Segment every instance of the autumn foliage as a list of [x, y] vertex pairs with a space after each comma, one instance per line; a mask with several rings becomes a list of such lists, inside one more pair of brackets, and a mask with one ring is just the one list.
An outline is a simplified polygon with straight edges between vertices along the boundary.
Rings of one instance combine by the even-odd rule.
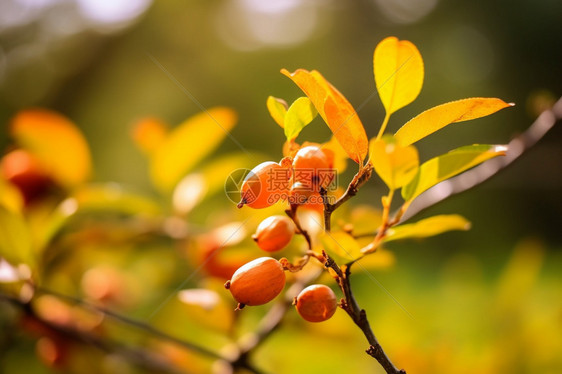
[[[369, 139], [358, 113], [344, 95], [317, 70], [280, 71], [305, 94], [289, 104], [281, 98], [267, 97], [266, 108], [285, 136], [275, 159], [252, 162], [241, 151], [212, 158], [213, 152], [237, 123], [237, 113], [226, 107], [210, 108], [173, 127], [154, 117], [144, 119], [135, 124], [130, 136], [146, 158], [149, 175], [158, 198], [133, 193], [110, 183], [91, 183], [92, 161], [88, 144], [76, 125], [63, 115], [42, 109], [23, 110], [12, 119], [10, 133], [14, 143], [2, 158], [0, 185], [0, 265], [4, 270], [0, 288], [3, 296], [25, 307], [20, 322], [38, 336], [37, 351], [47, 365], [72, 371], [73, 340], [88, 345], [84, 334], [106, 350], [105, 340], [118, 340], [112, 309], [125, 314], [151, 309], [150, 319], [166, 307], [172, 295], [177, 307], [162, 324], [169, 331], [177, 332], [172, 316], [186, 317], [182, 328], [213, 332], [211, 348], [188, 339], [180, 344], [190, 352], [187, 358], [169, 345], [175, 339], [149, 325], [135, 323], [155, 335], [145, 345], [132, 338], [140, 349], [154, 350], [166, 369], [175, 368], [203, 372], [211, 365], [193, 357], [200, 355], [230, 368], [256, 372], [250, 352], [277, 329], [285, 315], [301, 317], [305, 322], [329, 322], [340, 314], [349, 317], [367, 340], [357, 343], [389, 373], [401, 373], [391, 353], [387, 357], [369, 322], [371, 311], [362, 309], [354, 296], [351, 278], [354, 269], [382, 269], [396, 262], [393, 253], [385, 247], [389, 242], [437, 235], [448, 231], [469, 229], [470, 221], [456, 214], [444, 214], [409, 222], [403, 219], [413, 202], [434, 186], [508, 151], [506, 145], [484, 144], [466, 145], [423, 161], [415, 143], [449, 125], [483, 117], [514, 105], [497, 98], [468, 98], [437, 105], [410, 119], [393, 134], [386, 130], [393, 114], [417, 99], [424, 81], [424, 62], [415, 44], [389, 36], [376, 46], [373, 58], [374, 84], [385, 111], [377, 136]], [[235, 181], [237, 200], [226, 208], [214, 205], [233, 171], [244, 168], [252, 171]], [[370, 198], [370, 205], [354, 206], [348, 203], [366, 182], [384, 184], [385, 195]], [[333, 135], [323, 143], [299, 138], [301, 131], [319, 116]], [[195, 225], [196, 208], [204, 203], [210, 205], [216, 220], [202, 220], [203, 225]], [[238, 320], [260, 316], [243, 326], [253, 339], [237, 339]], [[355, 168], [355, 175], [348, 181], [339, 180], [346, 168]], [[103, 247], [120, 248], [119, 256], [111, 257]], [[158, 249], [135, 252], [154, 241]], [[88, 261], [78, 256], [77, 248], [89, 254]], [[399, 365], [408, 370], [407, 360], [399, 359]], [[139, 360], [141, 367], [155, 362]], [[174, 253], [161, 249], [175, 247]]]

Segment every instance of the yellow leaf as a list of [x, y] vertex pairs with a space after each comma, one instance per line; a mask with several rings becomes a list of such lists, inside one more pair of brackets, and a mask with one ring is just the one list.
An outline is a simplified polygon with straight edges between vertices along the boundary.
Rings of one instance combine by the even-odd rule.
[[22, 195], [17, 187], [6, 181], [0, 177], [0, 206], [1, 206], [14, 213], [21, 213], [22, 209], [24, 205], [24, 200]]
[[386, 111], [387, 117], [396, 111], [412, 102], [417, 97], [421, 90], [424, 78], [424, 67], [422, 57], [415, 45], [408, 41], [404, 40], [400, 41], [395, 37], [387, 37], [376, 46], [373, 61], [375, 81], [378, 92]]
[[332, 256], [336, 256], [344, 262], [352, 261], [362, 256], [361, 248], [357, 241], [348, 233], [341, 231], [334, 232], [325, 232], [321, 237], [321, 241], [326, 251]]
[[382, 223], [382, 211], [369, 205], [358, 205], [353, 207], [350, 217], [350, 221], [353, 226], [353, 231], [354, 235], [364, 235], [372, 232], [373, 238], [377, 229]]
[[157, 118], [144, 118], [135, 124], [131, 134], [137, 147], [146, 154], [149, 154], [158, 148], [163, 143], [167, 136], [168, 132], [168, 126]]
[[296, 100], [293, 103], [289, 108], [285, 116], [285, 120], [284, 129], [287, 140], [295, 139], [304, 127], [306, 126], [317, 116], [318, 112], [312, 104], [309, 98], [305, 97], [301, 97]]
[[[196, 171], [185, 176], [175, 187], [172, 199], [172, 203], [176, 211], [185, 214], [205, 199], [221, 190], [227, 194], [227, 196], [221, 195], [225, 199], [233, 199], [233, 194], [237, 194], [235, 199], [238, 203], [240, 199], [236, 186], [225, 185], [227, 178], [232, 178], [231, 173], [237, 170], [245, 169], [248, 162], [248, 155], [241, 153], [231, 153], [224, 155], [205, 163], [204, 166]], [[252, 156], [257, 158], [262, 157], [254, 153]], [[237, 191], [230, 191], [230, 187], [236, 190]]]
[[22, 263], [29, 265], [33, 267], [36, 261], [35, 255], [33, 252], [33, 246], [29, 227], [24, 217], [20, 214], [8, 210], [0, 205], [0, 258], [3, 258], [13, 265], [18, 265]]
[[448, 231], [459, 230], [470, 230], [470, 222], [463, 217], [462, 216], [453, 214], [454, 215], [440, 215], [424, 219], [412, 224], [404, 224], [389, 229], [384, 240], [386, 241], [390, 241], [408, 238], [422, 238], [434, 236]]
[[452, 151], [429, 160], [421, 165], [414, 179], [402, 188], [402, 196], [406, 202], [411, 201], [425, 191], [440, 182], [450, 178], [467, 170], [491, 158], [506, 154], [507, 146], [487, 145], [472, 145], [458, 148]]
[[267, 108], [271, 116], [274, 120], [280, 127], [284, 128], [285, 116], [288, 110], [288, 106], [286, 102], [282, 99], [273, 97], [274, 96], [269, 96], [266, 102]]
[[370, 143], [370, 161], [377, 173], [389, 188], [390, 190], [394, 190], [403, 186], [411, 181], [417, 172], [419, 165], [419, 159], [417, 149], [413, 146], [409, 146], [403, 147], [396, 143], [395, 139], [391, 136], [386, 136], [378, 140], [372, 139]]
[[150, 160], [150, 170], [152, 181], [161, 191], [166, 193], [172, 190], [176, 183], [201, 160], [216, 148], [236, 123], [237, 117], [236, 113], [229, 108], [217, 107], [198, 114], [188, 119], [171, 131], [165, 140], [152, 154]]
[[496, 98], [469, 98], [446, 103], [432, 108], [423, 112], [406, 123], [394, 134], [401, 145], [409, 145], [452, 123], [470, 120], [486, 116], [502, 109], [513, 105]]
[[368, 255], [364, 256], [359, 260], [358, 265], [361, 269], [366, 270], [374, 269], [378, 270], [387, 269], [393, 266], [396, 262], [396, 257], [394, 252], [380, 248], [375, 252]]
[[37, 157], [48, 174], [61, 185], [67, 187], [73, 187], [83, 182], [91, 175], [91, 158], [88, 145], [84, 137], [77, 127], [67, 118], [55, 112], [43, 109], [22, 110], [13, 118], [11, 130], [12, 134], [18, 143]]
[[280, 71], [292, 80], [309, 98], [331, 130], [335, 137], [352, 160], [361, 165], [366, 156], [368, 151], [368, 140], [363, 126], [356, 112], [344, 96], [336, 89], [318, 72], [314, 70], [310, 72], [303, 69], [299, 69], [292, 73], [288, 72], [285, 68]]

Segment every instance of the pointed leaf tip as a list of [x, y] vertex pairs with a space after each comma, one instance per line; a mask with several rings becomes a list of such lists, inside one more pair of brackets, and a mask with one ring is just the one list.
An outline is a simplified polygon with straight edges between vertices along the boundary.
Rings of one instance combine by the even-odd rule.
[[394, 134], [401, 145], [409, 145], [439, 130], [448, 125], [453, 123], [466, 121], [486, 116], [494, 113], [502, 109], [513, 106], [497, 98], [484, 98], [479, 97], [458, 100], [446, 103], [436, 106], [421, 113], [406, 123]]
[[287, 103], [282, 99], [271, 96], [267, 97], [266, 105], [268, 110], [271, 116], [274, 120], [280, 127], [284, 128], [284, 124], [285, 118], [288, 108]]

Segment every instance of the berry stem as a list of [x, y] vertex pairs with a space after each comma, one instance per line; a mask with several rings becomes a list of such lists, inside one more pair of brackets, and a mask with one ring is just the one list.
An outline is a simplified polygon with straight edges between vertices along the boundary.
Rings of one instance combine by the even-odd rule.
[[294, 223], [296, 228], [297, 228], [297, 233], [302, 234], [305, 239], [307, 243], [308, 249], [308, 250], [312, 251], [312, 241], [310, 236], [307, 231], [303, 229], [300, 223], [300, 221], [297, 215], [297, 211], [298, 205], [291, 205], [291, 208], [285, 211], [285, 212], [289, 218], [291, 218]]

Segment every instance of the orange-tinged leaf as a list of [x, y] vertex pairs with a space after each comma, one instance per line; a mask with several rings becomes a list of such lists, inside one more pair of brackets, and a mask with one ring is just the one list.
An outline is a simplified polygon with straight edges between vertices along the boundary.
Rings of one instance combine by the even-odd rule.
[[397, 131], [395, 135], [399, 143], [403, 145], [409, 145], [452, 123], [470, 120], [486, 116], [505, 108], [515, 104], [506, 103], [500, 99], [494, 98], [468, 98], [450, 102], [434, 107], [423, 112], [406, 123]]
[[146, 154], [149, 154], [158, 148], [163, 143], [167, 136], [168, 132], [168, 126], [157, 118], [145, 118], [134, 124], [131, 135], [137, 147]]
[[507, 150], [507, 146], [493, 145], [472, 145], [461, 147], [442, 155], [438, 156], [427, 161], [420, 166], [418, 171], [413, 180], [402, 188], [402, 196], [407, 203], [411, 201], [426, 190], [443, 181], [461, 173], [487, 160], [505, 154]]
[[163, 143], [151, 154], [150, 163], [150, 172], [153, 183], [163, 192], [170, 192], [179, 180], [207, 155], [215, 149], [234, 126], [237, 119], [236, 113], [229, 108], [217, 107], [198, 114], [188, 119], [171, 131]]
[[38, 158], [50, 176], [63, 186], [73, 187], [83, 182], [91, 175], [91, 159], [89, 147], [84, 137], [78, 128], [67, 118], [53, 111], [42, 109], [21, 110], [13, 119], [11, 130], [13, 136], [22, 147], [28, 150]]
[[266, 102], [267, 108], [271, 116], [274, 120], [280, 127], [284, 128], [285, 115], [286, 115], [288, 108], [287, 103], [282, 99], [271, 96], [269, 96]]
[[388, 116], [410, 103], [417, 97], [421, 90], [424, 78], [424, 67], [422, 58], [420, 53], [414, 44], [405, 40], [399, 40], [395, 37], [387, 37], [379, 43], [375, 49], [373, 62], [375, 81], [378, 92], [385, 109]]
[[317, 71], [308, 71], [303, 69], [299, 69], [292, 73], [288, 72], [286, 69], [282, 69], [282, 73], [291, 79], [309, 98], [331, 130], [335, 137], [352, 160], [361, 165], [368, 152], [368, 140], [363, 126], [356, 112], [346, 98], [336, 89]]
[[370, 143], [370, 161], [377, 173], [389, 188], [389, 189], [394, 190], [403, 186], [412, 180], [417, 172], [419, 165], [419, 158], [417, 150], [414, 146], [400, 146], [392, 136], [386, 136], [381, 139], [373, 139]]

